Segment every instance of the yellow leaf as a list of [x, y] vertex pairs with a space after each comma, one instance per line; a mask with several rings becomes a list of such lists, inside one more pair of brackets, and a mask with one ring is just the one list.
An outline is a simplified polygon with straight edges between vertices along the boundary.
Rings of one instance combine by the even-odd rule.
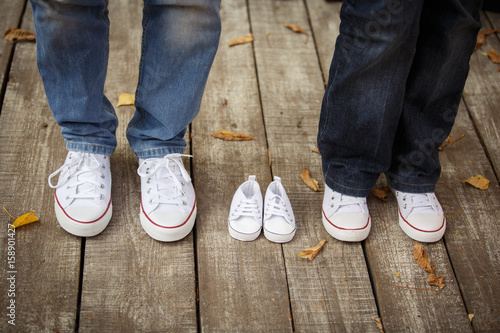
[[312, 152], [318, 153], [319, 154], [320, 153], [318, 148], [317, 147], [313, 149]]
[[377, 326], [377, 327], [381, 333], [384, 333], [383, 326], [381, 320], [382, 319], [377, 317], [377, 318], [372, 316], [371, 318], [374, 320]]
[[285, 24], [285, 27], [293, 31], [293, 32], [300, 33], [307, 35], [309, 34], [303, 29], [303, 28], [298, 25], [292, 24]]
[[318, 181], [312, 178], [311, 177], [309, 171], [305, 168], [301, 174], [300, 176], [304, 183], [313, 190], [316, 191], [320, 191], [319, 184], [318, 186]]
[[298, 255], [298, 257], [305, 258], [309, 259], [309, 261], [312, 261], [327, 241], [328, 240], [323, 240], [315, 246], [301, 251]]
[[116, 106], [117, 107], [123, 106], [127, 106], [134, 105], [135, 101], [135, 96], [134, 94], [124, 93], [120, 93], [118, 102]]
[[17, 218], [14, 223], [13, 222], [10, 226], [11, 229], [14, 229], [27, 224], [39, 221], [38, 217], [34, 214], [34, 211], [31, 211], [31, 212], [24, 214]]
[[34, 33], [29, 31], [23, 30], [13, 27], [4, 32], [4, 38], [9, 41], [15, 43], [19, 41], [35, 41], [35, 35]]
[[219, 130], [214, 133], [210, 134], [214, 137], [228, 141], [240, 141], [251, 140], [254, 136], [246, 134], [247, 133], [241, 132], [236, 132], [224, 130]]
[[246, 35], [248, 36], [244, 36], [236, 38], [232, 40], [228, 43], [229, 47], [231, 47], [237, 45], [253, 42], [254, 40], [253, 35], [251, 34]]
[[463, 181], [464, 183], [468, 183], [473, 186], [479, 189], [485, 190], [488, 189], [489, 184], [491, 181], [487, 179], [480, 175], [478, 175], [474, 177], [470, 177], [469, 179]]
[[473, 319], [475, 315], [473, 314], [468, 314], [468, 319], [469, 317], [470, 322], [472, 322], [472, 318]]

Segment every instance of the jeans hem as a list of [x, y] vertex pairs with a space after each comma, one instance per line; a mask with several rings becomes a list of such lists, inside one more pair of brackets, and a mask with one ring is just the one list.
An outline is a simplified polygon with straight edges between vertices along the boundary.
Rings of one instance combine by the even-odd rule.
[[167, 155], [177, 153], [182, 155], [185, 151], [185, 147], [162, 147], [158, 148], [153, 148], [141, 150], [133, 150], [134, 154], [139, 158], [143, 159], [152, 158], [162, 158]]
[[65, 144], [66, 144], [66, 148], [67, 150], [96, 154], [110, 156], [115, 151], [116, 147], [103, 146], [103, 145], [88, 143], [76, 142], [70, 141], [66, 141]]
[[405, 181], [397, 180], [392, 176], [386, 172], [386, 177], [390, 188], [401, 192], [414, 193], [431, 193], [435, 192], [435, 188], [436, 184], [435, 182], [427, 183], [423, 184], [413, 183], [409, 181]]
[[357, 197], [361, 197], [366, 198], [369, 194], [372, 188], [366, 189], [356, 188], [344, 185], [339, 183], [335, 181], [331, 178], [326, 175], [324, 177], [325, 182], [325, 186], [327, 186], [334, 191], [345, 195]]

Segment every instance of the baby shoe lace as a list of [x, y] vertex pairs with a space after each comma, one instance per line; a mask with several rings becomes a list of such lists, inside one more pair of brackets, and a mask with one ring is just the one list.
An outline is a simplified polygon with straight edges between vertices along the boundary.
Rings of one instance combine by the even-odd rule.
[[259, 207], [258, 201], [254, 199], [244, 199], [240, 201], [240, 202], [237, 206], [232, 214], [234, 218], [238, 218], [243, 216], [252, 217], [258, 220], [260, 220], [261, 216], [261, 213]]
[[284, 201], [281, 197], [281, 196], [275, 194], [270, 197], [266, 206], [266, 215], [270, 217], [274, 215], [278, 216], [282, 216], [288, 223], [292, 223], [292, 219], [291, 215], [288, 210]]
[[[142, 162], [138, 169], [138, 173], [140, 177], [147, 177], [146, 183], [153, 184], [148, 190], [148, 194], [150, 194], [156, 199], [150, 199], [150, 204], [174, 204], [184, 208], [187, 204], [187, 196], [182, 187], [187, 183], [191, 182], [191, 178], [183, 166], [181, 156], [192, 157], [191, 155], [179, 154], [169, 154], [162, 158], [151, 158]], [[154, 187], [152, 180], [154, 176], [156, 185]]]
[[[96, 180], [100, 178], [105, 178], [104, 174], [100, 172], [101, 167], [104, 168], [100, 163], [94, 154], [78, 152], [71, 153], [68, 161], [62, 166], [49, 176], [48, 181], [50, 187], [56, 189], [65, 186], [68, 191], [66, 199], [104, 199], [102, 195], [98, 195], [95, 190], [95, 186], [102, 187], [105, 185]], [[60, 177], [65, 176], [59, 180], [56, 186], [52, 184], [52, 178], [59, 174], [61, 173]], [[74, 182], [69, 183], [70, 179], [74, 179]]]

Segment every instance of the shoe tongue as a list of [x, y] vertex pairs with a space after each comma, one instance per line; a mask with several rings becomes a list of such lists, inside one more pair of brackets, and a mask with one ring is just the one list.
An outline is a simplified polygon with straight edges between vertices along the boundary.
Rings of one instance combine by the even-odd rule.
[[413, 194], [411, 198], [412, 202], [412, 205], [417, 205], [415, 206], [414, 206], [411, 212], [412, 214], [416, 213], [417, 214], [434, 214], [436, 213], [432, 207], [432, 204], [427, 194]]
[[349, 213], [364, 212], [362, 208], [361, 209], [360, 201], [353, 197], [346, 200], [346, 196], [342, 196], [342, 201], [339, 208], [338, 207], [337, 213]]

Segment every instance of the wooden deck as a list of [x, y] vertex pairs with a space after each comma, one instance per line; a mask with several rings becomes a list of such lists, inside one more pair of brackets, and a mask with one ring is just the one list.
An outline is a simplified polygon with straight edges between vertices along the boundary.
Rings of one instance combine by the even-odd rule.
[[[380, 318], [386, 332], [500, 332], [500, 188], [497, 181], [500, 170], [500, 71], [482, 52], [500, 48], [499, 35], [487, 36], [485, 45], [472, 56], [470, 72], [453, 135], [466, 137], [441, 152], [443, 171], [437, 190], [449, 223], [444, 240], [423, 246], [447, 285], [441, 292], [427, 290], [426, 275], [412, 259], [412, 240], [401, 231], [397, 222], [397, 204], [393, 196], [385, 203], [371, 196], [368, 200], [374, 227], [366, 242], [349, 244], [331, 238], [322, 227], [320, 208], [323, 195], [306, 187], [298, 175], [307, 167], [323, 188], [320, 156], [310, 151], [315, 147], [320, 106], [335, 39], [338, 32], [340, 3], [317, 0], [223, 0], [221, 11], [223, 26], [220, 46], [205, 93], [200, 114], [190, 128], [191, 171], [198, 196], [198, 215], [195, 229], [186, 239], [169, 245], [152, 240], [142, 229], [139, 222], [139, 178], [136, 173], [137, 162], [124, 137], [126, 126], [134, 111], [132, 107], [119, 107], [118, 149], [112, 157], [114, 213], [109, 227], [97, 237], [82, 239], [68, 234], [57, 224], [53, 210], [53, 190], [47, 186], [47, 176], [59, 167], [66, 155], [59, 128], [51, 116], [36, 66], [35, 43], [10, 44], [0, 40], [1, 103], [0, 128], [0, 204], [17, 216], [34, 209], [41, 221], [15, 230], [15, 266], [8, 267], [8, 227], [11, 218], [0, 211], [0, 223], [5, 226], [0, 234], [0, 332], [134, 332], [380, 332], [373, 318]], [[281, 176], [294, 208], [298, 230], [293, 242], [281, 245], [269, 242], [262, 236], [250, 244], [234, 240], [228, 234], [226, 221], [233, 192], [251, 174], [255, 174], [264, 191], [274, 175]], [[111, 47], [106, 94], [115, 105], [120, 92], [135, 92], [140, 51], [142, 2], [138, 1], [110, 1]], [[33, 31], [31, 8], [20, 1], [0, 0], [0, 31], [16, 26]], [[255, 135], [255, 139], [247, 142], [226, 142], [209, 136], [218, 129], [235, 129]], [[484, 192], [460, 181], [480, 173], [495, 182]], [[329, 241], [312, 263], [296, 255], [324, 239]], [[228, 48], [228, 40], [253, 32], [255, 43]], [[500, 28], [500, 14], [483, 13], [483, 28]], [[302, 26], [310, 36], [293, 33], [283, 26], [290, 23]], [[15, 326], [8, 324], [11, 300], [15, 300]], [[10, 276], [15, 274], [15, 297], [9, 296]]]

